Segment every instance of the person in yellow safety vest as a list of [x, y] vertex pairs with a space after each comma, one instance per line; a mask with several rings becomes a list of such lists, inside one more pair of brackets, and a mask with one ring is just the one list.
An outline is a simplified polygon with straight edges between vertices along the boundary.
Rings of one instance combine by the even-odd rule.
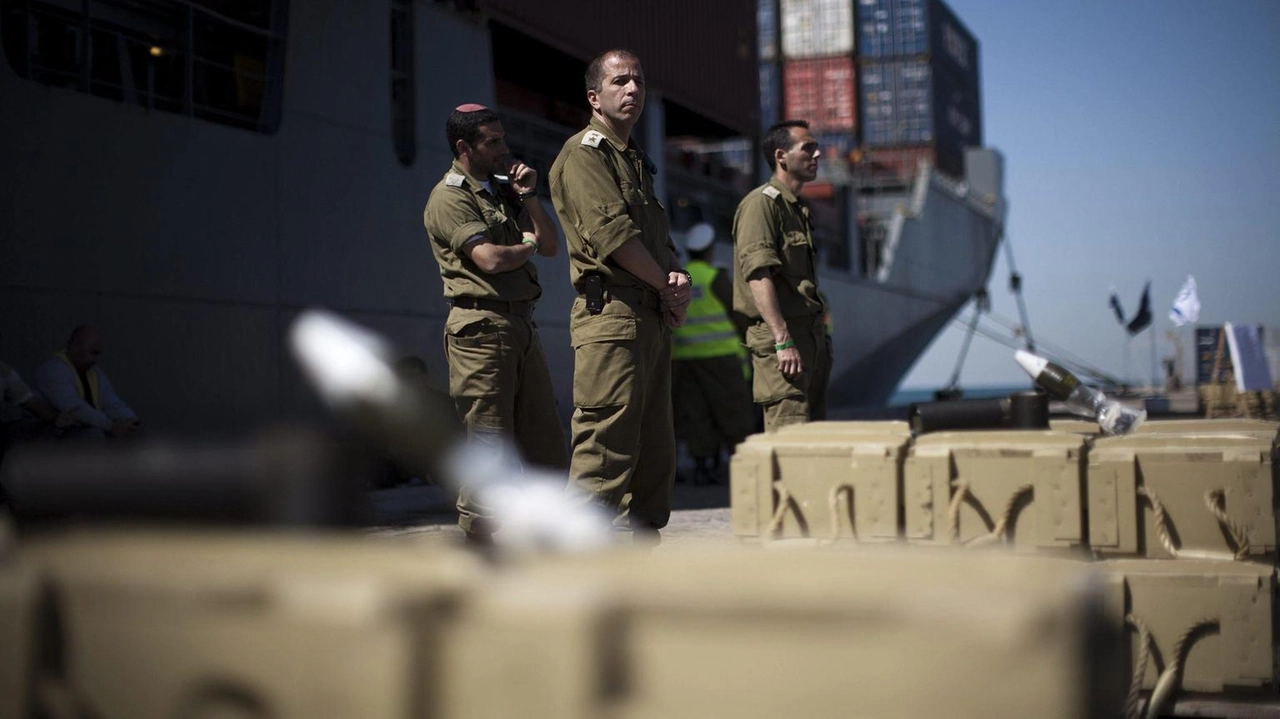
[[692, 282], [692, 297], [684, 325], [672, 329], [672, 377], [673, 405], [679, 437], [685, 439], [695, 464], [693, 481], [695, 485], [716, 484], [721, 468], [721, 446], [726, 443], [731, 448], [745, 439], [752, 429], [754, 408], [750, 388], [742, 369], [745, 351], [741, 342], [741, 333], [732, 320], [732, 279], [728, 273], [712, 264], [716, 233], [710, 224], [699, 223], [687, 231], [685, 244], [689, 257], [687, 268]]

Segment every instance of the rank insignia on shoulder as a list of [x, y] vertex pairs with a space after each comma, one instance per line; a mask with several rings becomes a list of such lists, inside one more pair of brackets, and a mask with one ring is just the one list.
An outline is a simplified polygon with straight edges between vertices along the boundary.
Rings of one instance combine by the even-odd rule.
[[462, 187], [464, 183], [465, 179], [464, 175], [451, 172], [446, 175], [445, 182], [446, 186], [451, 187]]
[[776, 188], [771, 186], [767, 186], [762, 190], [762, 194], [773, 199], [777, 199], [780, 195], [780, 191]]
[[604, 138], [603, 134], [595, 130], [589, 130], [582, 138], [581, 144], [595, 148], [598, 148], [601, 142]]

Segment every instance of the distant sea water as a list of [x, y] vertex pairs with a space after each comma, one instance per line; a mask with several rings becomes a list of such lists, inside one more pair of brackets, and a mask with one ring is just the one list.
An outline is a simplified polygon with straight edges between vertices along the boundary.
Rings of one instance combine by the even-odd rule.
[[[1004, 397], [1013, 392], [1026, 391], [1032, 388], [1029, 382], [1028, 384], [1008, 386], [976, 387], [961, 387], [964, 399], [973, 399]], [[938, 388], [915, 388], [911, 389], [900, 389], [890, 398], [888, 406], [893, 407], [907, 406], [913, 403], [935, 401], [934, 395]]]

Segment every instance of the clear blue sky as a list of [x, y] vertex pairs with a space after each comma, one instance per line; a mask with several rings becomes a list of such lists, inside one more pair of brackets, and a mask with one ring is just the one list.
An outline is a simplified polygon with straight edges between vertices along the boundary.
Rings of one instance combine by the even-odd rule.
[[[1124, 370], [1126, 337], [1108, 307], [1109, 287], [1116, 286], [1127, 314], [1136, 312], [1143, 283], [1150, 278], [1159, 356], [1173, 354], [1165, 338], [1168, 306], [1188, 273], [1195, 275], [1203, 308], [1199, 325], [1231, 321], [1280, 327], [1280, 0], [946, 0], [980, 41], [985, 143], [1004, 152], [1009, 213], [1007, 233], [1023, 283], [1033, 336], [1041, 335], [1115, 375]], [[961, 377], [962, 386], [1008, 385], [1024, 381], [1010, 350], [976, 337]], [[936, 387], [948, 380], [964, 333], [953, 326], [940, 336], [903, 381], [903, 387]], [[1018, 317], [1002, 252], [989, 285], [996, 315]], [[1129, 363], [1131, 377], [1150, 377], [1150, 329], [1133, 340]], [[1189, 329], [1183, 330], [1187, 361], [1193, 358]]]

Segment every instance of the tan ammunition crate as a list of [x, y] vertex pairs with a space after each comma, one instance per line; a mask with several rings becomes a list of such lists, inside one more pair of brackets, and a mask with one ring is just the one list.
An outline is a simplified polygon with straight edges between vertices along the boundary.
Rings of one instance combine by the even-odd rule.
[[442, 717], [473, 719], [496, 717], [670, 719], [720, 717], [744, 719], [876, 717], [880, 719], [1117, 716], [1122, 699], [1121, 630], [1102, 619], [1101, 586], [1091, 564], [1037, 557], [896, 547], [811, 549], [792, 547], [767, 552], [751, 548], [638, 556], [612, 555], [556, 562], [508, 575], [460, 613], [457, 628], [444, 647]]
[[[1107, 576], [1108, 612], [1115, 627], [1128, 625], [1131, 658], [1139, 662], [1146, 658], [1145, 688], [1154, 689], [1162, 672], [1181, 666], [1180, 683], [1176, 688], [1194, 692], [1222, 692], [1237, 689], [1275, 689], [1275, 573], [1272, 567], [1255, 563], [1199, 560], [1137, 560], [1109, 560], [1096, 564]], [[1141, 626], [1149, 633], [1153, 647], [1143, 647]]]
[[1069, 433], [1024, 430], [949, 432], [927, 434], [916, 438], [904, 463], [905, 536], [908, 542], [940, 544], [996, 543], [1013, 538], [1013, 546], [1020, 550], [1070, 550], [1085, 545], [1082, 487], [1085, 437]]
[[[437, 662], [438, 638], [451, 607], [484, 571], [462, 553], [412, 549], [363, 538], [292, 537], [279, 535], [237, 536], [190, 533], [87, 534], [31, 542], [17, 552], [16, 564], [38, 578], [46, 594], [36, 656], [46, 658], [32, 675], [70, 711], [50, 716], [90, 716], [105, 719], [165, 719], [184, 716], [356, 717], [396, 718], [433, 715], [431, 666]], [[10, 575], [13, 563], [0, 571]]]
[[893, 541], [899, 538], [900, 472], [909, 433], [874, 434], [836, 432], [807, 431], [754, 435], [738, 446], [730, 463], [731, 521], [734, 534], [739, 537], [836, 539], [855, 538], [859, 541]]
[[[1276, 440], [1280, 435], [1280, 423], [1253, 419], [1180, 419], [1178, 420], [1150, 420], [1139, 426], [1134, 435], [1198, 435], [1239, 434], [1259, 438]], [[1100, 429], [1096, 422], [1067, 419], [1055, 419], [1050, 422], [1051, 429], [1055, 431], [1070, 432], [1094, 436], [1101, 436]]]
[[1150, 435], [1098, 438], [1090, 449], [1087, 473], [1090, 547], [1101, 555], [1128, 555], [1155, 558], [1193, 557], [1231, 559], [1235, 556], [1265, 559], [1275, 554], [1276, 528], [1273, 506], [1276, 479], [1271, 440], [1237, 435]]
[[[35, 574], [30, 568], [4, 557], [0, 562], [0, 719], [16, 719], [29, 716], [28, 702], [31, 698], [28, 691], [37, 654], [36, 650], [37, 602], [39, 598], [38, 583]], [[0, 542], [10, 541], [5, 537]]]
[[[784, 434], [795, 433], [846, 434], [875, 434], [879, 435], [892, 434], [910, 435], [910, 427], [907, 421], [887, 420], [885, 421], [818, 421], [784, 425], [775, 432]], [[755, 435], [755, 437], [767, 437], [767, 434]]]

